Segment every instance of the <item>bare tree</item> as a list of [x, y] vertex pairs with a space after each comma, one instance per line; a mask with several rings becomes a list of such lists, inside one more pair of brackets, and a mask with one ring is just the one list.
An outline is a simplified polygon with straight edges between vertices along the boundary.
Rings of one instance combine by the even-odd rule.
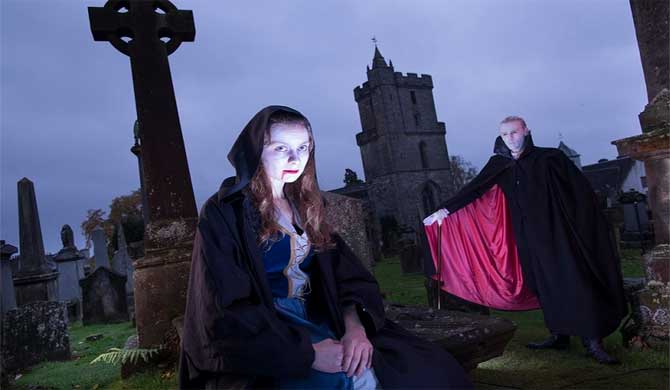
[[452, 175], [452, 179], [455, 191], [459, 190], [475, 177], [477, 176], [478, 172], [476, 168], [469, 162], [465, 160], [459, 155], [450, 155], [450, 162]]

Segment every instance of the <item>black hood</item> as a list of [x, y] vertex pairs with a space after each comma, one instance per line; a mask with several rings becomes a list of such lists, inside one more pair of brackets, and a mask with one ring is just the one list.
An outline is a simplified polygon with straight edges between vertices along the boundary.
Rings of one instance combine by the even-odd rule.
[[[258, 169], [260, 163], [264, 142], [265, 133], [269, 123], [270, 117], [277, 112], [284, 111], [305, 117], [300, 112], [289, 107], [274, 105], [263, 108], [255, 115], [242, 130], [227, 156], [230, 162], [236, 170], [236, 176], [228, 178], [224, 180], [219, 191], [219, 199], [233, 195], [239, 192], [248, 185]], [[313, 158], [314, 147], [309, 158]]]
[[[500, 136], [498, 136], [495, 141], [493, 152], [495, 154], [503, 156], [503, 157], [512, 158], [511, 150], [509, 149]], [[525, 137], [524, 144], [524, 148], [520, 158], [525, 155], [531, 152], [534, 147], [534, 143], [532, 139], [532, 134], [529, 132]]]

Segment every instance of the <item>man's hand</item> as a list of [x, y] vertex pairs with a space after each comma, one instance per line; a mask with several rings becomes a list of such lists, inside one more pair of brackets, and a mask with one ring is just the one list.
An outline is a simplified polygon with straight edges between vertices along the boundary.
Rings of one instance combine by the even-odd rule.
[[423, 220], [424, 225], [429, 226], [433, 224], [433, 223], [437, 221], [439, 226], [440, 225], [442, 224], [444, 218], [445, 218], [449, 215], [449, 211], [446, 209], [440, 209], [431, 215], [427, 217]]
[[342, 364], [343, 371], [346, 371], [346, 375], [350, 377], [353, 375], [360, 376], [366, 368], [370, 368], [372, 361], [373, 347], [366, 335], [364, 328], [362, 327], [352, 328], [347, 330], [341, 341], [343, 345], [344, 352], [344, 356]]
[[339, 341], [331, 339], [325, 339], [313, 345], [312, 346], [315, 352], [315, 358], [312, 366], [315, 370], [327, 373], [333, 373], [342, 372], [343, 348], [342, 344]]

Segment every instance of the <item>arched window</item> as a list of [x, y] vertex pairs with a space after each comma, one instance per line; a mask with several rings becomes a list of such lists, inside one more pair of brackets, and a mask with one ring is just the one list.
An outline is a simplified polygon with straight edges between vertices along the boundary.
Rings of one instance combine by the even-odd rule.
[[434, 212], [438, 204], [437, 200], [437, 196], [439, 193], [439, 188], [434, 182], [430, 181], [425, 184], [425, 185], [422, 191], [422, 203], [424, 215], [429, 215]]
[[421, 141], [419, 144], [419, 148], [421, 163], [421, 167], [425, 169], [426, 168], [428, 168], [428, 164], [427, 147], [425, 142]]

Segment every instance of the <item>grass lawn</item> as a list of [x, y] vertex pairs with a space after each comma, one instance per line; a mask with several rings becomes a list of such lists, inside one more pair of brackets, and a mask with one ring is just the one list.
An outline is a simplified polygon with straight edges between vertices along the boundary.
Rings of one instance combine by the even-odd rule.
[[[669, 389], [669, 356], [665, 353], [653, 351], [636, 352], [622, 348], [620, 332], [616, 332], [605, 340], [607, 350], [623, 362], [620, 366], [603, 366], [584, 356], [583, 348], [575, 337], [568, 351], [532, 351], [525, 348], [526, 343], [543, 339], [547, 335], [541, 311], [517, 312], [492, 311], [492, 315], [510, 319], [519, 326], [503, 356], [483, 363], [472, 373], [477, 389], [609, 389]], [[95, 357], [113, 347], [122, 347], [129, 336], [135, 333], [135, 329], [128, 323], [108, 325], [82, 326], [79, 322], [70, 327], [70, 337], [73, 359], [66, 362], [48, 362], [32, 367], [17, 380], [15, 389], [173, 389], [178, 386], [174, 367], [157, 368], [148, 372], [137, 374], [126, 380], [120, 379], [120, 367], [103, 363], [89, 364]], [[427, 304], [423, 275], [401, 275], [399, 259], [391, 258], [375, 265], [374, 273], [387, 300], [403, 304]], [[639, 249], [631, 249], [622, 252], [622, 267], [625, 277], [640, 277], [644, 275]], [[85, 341], [86, 336], [102, 333], [102, 338], [96, 341]]]
[[[537, 310], [522, 312], [492, 311], [491, 315], [506, 318], [516, 323], [518, 327], [514, 337], [508, 345], [503, 356], [482, 363], [472, 373], [477, 389], [622, 389], [628, 390], [649, 389], [670, 389], [669, 376], [670, 367], [668, 354], [656, 351], [634, 351], [623, 348], [621, 334], [617, 331], [604, 340], [606, 349], [623, 362], [618, 366], [602, 366], [584, 355], [584, 350], [579, 340], [573, 336], [570, 348], [565, 351], [535, 351], [525, 348], [527, 342], [543, 340], [548, 334], [544, 324], [542, 311]], [[401, 275], [399, 259], [391, 258], [379, 263], [375, 266], [374, 273], [387, 300], [403, 304], [416, 304], [427, 305], [427, 300], [422, 275]], [[644, 272], [639, 249], [629, 249], [622, 252], [622, 270], [625, 277], [643, 277]]]
[[[173, 370], [167, 369], [163, 370], [159, 369], [134, 376], [129, 380], [120, 380], [120, 366], [103, 363], [89, 364], [92, 360], [112, 347], [122, 348], [129, 336], [136, 333], [130, 322], [119, 323], [119, 324], [83, 326], [79, 323], [72, 324], [70, 328], [70, 342], [73, 360], [63, 362], [45, 362], [30, 368], [27, 372], [21, 373], [21, 377], [17, 379], [14, 388], [21, 389], [137, 389], [177, 388], [176, 377]], [[102, 333], [103, 337], [95, 341], [86, 341], [86, 336]]]

